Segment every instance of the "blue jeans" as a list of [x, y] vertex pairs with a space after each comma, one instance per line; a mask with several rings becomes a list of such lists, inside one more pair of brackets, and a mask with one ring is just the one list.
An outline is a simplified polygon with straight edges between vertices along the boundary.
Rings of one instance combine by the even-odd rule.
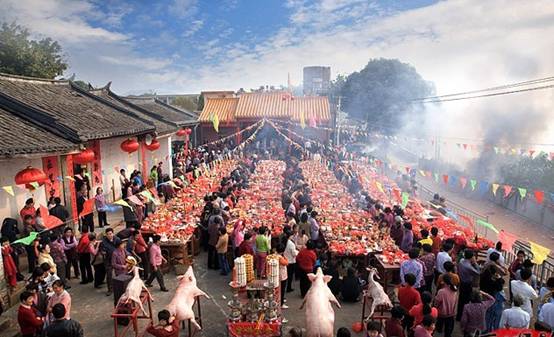
[[487, 310], [486, 315], [486, 332], [490, 332], [498, 329], [503, 309], [503, 305], [505, 301], [505, 297], [503, 292], [499, 292], [494, 295], [496, 300], [494, 304]]
[[229, 266], [226, 254], [224, 254], [218, 253], [218, 257], [219, 263], [221, 270], [221, 274], [226, 275], [230, 272], [230, 266]]

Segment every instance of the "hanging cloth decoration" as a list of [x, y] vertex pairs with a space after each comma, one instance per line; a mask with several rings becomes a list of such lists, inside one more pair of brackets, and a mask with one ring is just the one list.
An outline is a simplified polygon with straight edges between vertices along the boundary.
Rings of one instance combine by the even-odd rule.
[[477, 223], [478, 224], [482, 226], [491, 230], [496, 233], [499, 233], [499, 230], [492, 224], [478, 218]]
[[466, 189], [465, 188], [467, 184], [467, 179], [464, 177], [460, 177], [459, 182], [460, 180], [460, 184], [462, 188], [462, 189]]
[[471, 187], [472, 191], [474, 191], [476, 187], [477, 183], [478, 182], [474, 179], [471, 179], [470, 182]]
[[538, 264], [542, 264], [544, 261], [548, 256], [550, 252], [550, 249], [533, 242], [529, 242], [531, 251], [533, 254], [533, 258], [532, 262]]
[[506, 198], [508, 197], [512, 190], [512, 186], [508, 185], [503, 185], [504, 191], [504, 197]]
[[496, 193], [499, 187], [499, 184], [493, 183], [492, 186], [492, 191], [494, 196], [496, 196]]
[[20, 243], [25, 245], [29, 245], [37, 238], [38, 234], [37, 232], [31, 232], [27, 237], [14, 241], [13, 244]]
[[218, 133], [219, 133], [219, 118], [217, 114], [213, 113], [211, 117], [211, 119], [213, 126], [214, 130]]
[[514, 243], [516, 242], [518, 238], [514, 235], [504, 230], [500, 230], [498, 234], [498, 239], [503, 245], [503, 249], [507, 251], [511, 251]]
[[524, 199], [527, 193], [527, 190], [524, 188], [518, 188], [519, 193], [522, 200]]
[[544, 200], [544, 191], [539, 190], [535, 190], [534, 193], [535, 198], [538, 204], [542, 204]]
[[406, 192], [402, 192], [402, 208], [405, 208], [407, 206], [409, 199], [409, 193]]

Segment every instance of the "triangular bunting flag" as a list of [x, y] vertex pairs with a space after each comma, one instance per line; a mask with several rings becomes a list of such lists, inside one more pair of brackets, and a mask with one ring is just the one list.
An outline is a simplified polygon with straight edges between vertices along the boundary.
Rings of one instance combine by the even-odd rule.
[[39, 182], [31, 182], [30, 185], [35, 189], [37, 189], [41, 186], [37, 183]]
[[426, 177], [426, 175], [424, 171], [423, 170], [419, 170], [420, 175], [424, 177]]
[[479, 219], [475, 222], [480, 225], [491, 230], [496, 233], [499, 233], [498, 229], [495, 228], [494, 225], [483, 220]]
[[409, 175], [411, 168], [406, 166], [405, 169], [407, 174], [408, 173]]
[[93, 213], [94, 199], [88, 199], [84, 202], [83, 207], [83, 209], [80, 214], [79, 212], [79, 217], [83, 217], [89, 214]]
[[511, 192], [512, 190], [512, 186], [508, 185], [503, 185], [504, 193], [504, 197], [507, 198]]
[[538, 204], [542, 204], [544, 200], [544, 191], [539, 190], [535, 190], [534, 193], [535, 198]]
[[71, 181], [75, 181], [75, 179], [74, 178], [70, 176], [66, 176], [65, 178]]
[[38, 235], [38, 233], [36, 232], [31, 232], [27, 237], [14, 241], [12, 244], [20, 243], [25, 245], [29, 245], [35, 240]]
[[54, 228], [63, 224], [62, 220], [55, 216], [51, 215], [50, 215], [48, 210], [45, 206], [41, 205], [40, 206], [40, 214], [43, 221], [44, 226], [48, 229], [50, 229]]
[[510, 233], [503, 230], [501, 230], [498, 234], [498, 239], [501, 243], [502, 241], [503, 246], [502, 248], [506, 251], [511, 251], [514, 243], [517, 241], [518, 237]]
[[535, 150], [529, 150], [529, 154], [532, 159], [534, 152], [535, 154]]
[[463, 144], [464, 151], [465, 150], [466, 150], [468, 146], [468, 144]]
[[407, 205], [409, 200], [409, 194], [406, 192], [402, 192], [402, 206], [404, 209]]
[[480, 181], [479, 184], [479, 189], [482, 194], [483, 194], [487, 192], [489, 187], [489, 183], [486, 181]]
[[126, 207], [133, 208], [125, 201], [126, 200], [120, 199], [112, 203], [114, 204]]
[[443, 182], [446, 184], [448, 184], [449, 176], [447, 175], [443, 175], [442, 178], [443, 178]]
[[498, 147], [494, 147], [494, 150], [497, 155], [499, 152], [499, 148]]
[[499, 184], [493, 183], [492, 186], [492, 191], [494, 196], [496, 196], [496, 193], [499, 187]]
[[544, 261], [548, 256], [550, 252], [550, 249], [533, 242], [529, 242], [531, 251], [533, 255], [533, 259], [532, 262], [536, 264], [542, 264]]
[[3, 186], [2, 188], [4, 191], [12, 196], [15, 196], [15, 194], [12, 186]]
[[436, 182], [439, 182], [439, 175], [436, 173], [434, 173], [434, 178]]
[[460, 177], [460, 182], [462, 189], [466, 189], [465, 188], [467, 184], [467, 179], [464, 177]]
[[524, 199], [527, 193], [527, 189], [523, 188], [518, 188], [518, 189], [521, 199]]
[[471, 179], [470, 182], [471, 187], [472, 191], [474, 191], [476, 187], [477, 183], [478, 182], [474, 179]]
[[133, 203], [133, 204], [141, 206], [144, 205], [140, 199], [135, 195], [132, 195], [128, 197], [127, 200]]
[[381, 183], [376, 181], [375, 180], [375, 184], [378, 190], [382, 193], [384, 193], [383, 187]]

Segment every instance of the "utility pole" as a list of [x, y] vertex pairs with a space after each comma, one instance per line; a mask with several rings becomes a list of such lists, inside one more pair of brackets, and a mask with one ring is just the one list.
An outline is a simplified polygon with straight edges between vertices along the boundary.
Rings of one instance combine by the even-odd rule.
[[339, 117], [339, 115], [342, 111], [341, 110], [341, 102], [342, 96], [338, 96], [337, 109], [337, 113], [336, 111], [335, 117], [336, 139], [336, 144], [337, 146], [340, 145], [340, 125], [339, 125], [341, 121]]

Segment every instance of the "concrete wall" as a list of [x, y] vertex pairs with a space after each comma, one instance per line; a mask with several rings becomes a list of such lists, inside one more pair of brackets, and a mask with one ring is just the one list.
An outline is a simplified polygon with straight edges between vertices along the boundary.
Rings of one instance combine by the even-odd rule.
[[0, 160], [0, 186], [12, 186], [15, 196], [12, 196], [2, 189], [0, 192], [0, 221], [7, 217], [15, 218], [21, 223], [19, 216], [19, 211], [24, 205], [26, 199], [32, 197], [35, 199], [35, 205], [41, 204], [46, 206], [47, 202], [45, 194], [45, 188], [41, 186], [40, 188], [32, 192], [27, 189], [21, 188], [15, 185], [14, 179], [16, 174], [28, 166], [31, 166], [42, 170], [42, 160], [39, 158], [34, 159], [18, 158], [16, 159]]

